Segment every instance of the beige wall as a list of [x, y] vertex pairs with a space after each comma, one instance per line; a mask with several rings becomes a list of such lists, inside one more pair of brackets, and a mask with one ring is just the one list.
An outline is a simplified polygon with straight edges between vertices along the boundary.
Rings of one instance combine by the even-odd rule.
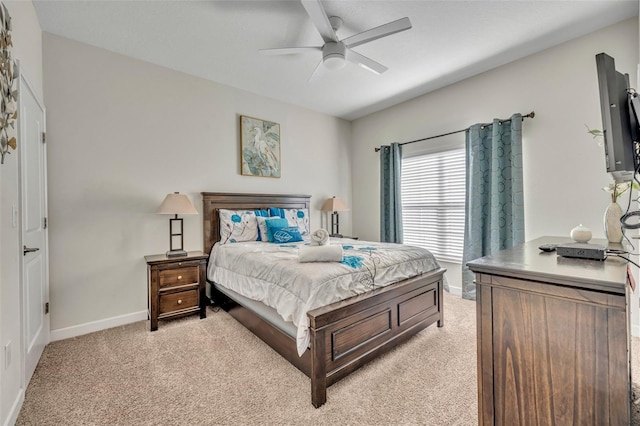
[[[378, 239], [379, 208], [378, 155], [373, 148], [394, 141], [408, 141], [465, 128], [474, 123], [490, 121], [494, 118], [505, 118], [516, 112], [525, 114], [535, 110], [536, 118], [523, 122], [523, 142], [526, 239], [532, 239], [545, 235], [568, 235], [571, 229], [581, 223], [591, 229], [595, 237], [603, 237], [602, 216], [610, 198], [601, 189], [611, 181], [605, 169], [603, 151], [586, 132], [585, 124], [593, 128], [602, 128], [595, 62], [595, 55], [603, 51], [614, 57], [617, 69], [629, 73], [634, 87], [636, 83], [638, 56], [638, 19], [634, 18], [602, 30], [508, 64], [440, 90], [355, 121], [352, 125], [353, 163], [353, 207], [359, 219], [354, 225], [354, 233], [368, 239]], [[449, 282], [459, 283], [459, 268], [449, 264]], [[428, 148], [431, 141], [413, 145], [421, 145]], [[464, 141], [464, 132], [458, 137]], [[367, 211], [368, 215], [358, 214]]]
[[[24, 371], [22, 365], [22, 340], [20, 320], [22, 314], [20, 292], [20, 239], [19, 228], [12, 225], [12, 209], [19, 206], [18, 179], [18, 158], [17, 151], [12, 151], [5, 159], [5, 163], [0, 166], [0, 382], [0, 424], [13, 424], [18, 414], [24, 395]], [[13, 57], [20, 62], [22, 70], [38, 95], [42, 99], [42, 45], [41, 30], [31, 1], [4, 1], [12, 20]], [[5, 356], [4, 349], [10, 342], [11, 364], [5, 370]], [[17, 149], [21, 149], [20, 140]]]
[[[312, 229], [320, 226], [320, 206], [327, 197], [337, 194], [351, 204], [350, 148], [350, 122], [255, 95], [45, 33], [44, 39], [45, 93], [48, 118], [48, 167], [50, 234], [50, 287], [52, 340], [117, 323], [146, 318], [147, 296], [145, 255], [162, 253], [168, 249], [168, 217], [154, 214], [167, 192], [177, 191], [188, 194], [201, 211], [200, 191], [311, 194], [312, 198]], [[282, 179], [240, 176], [238, 125], [240, 114], [278, 122], [281, 126]], [[202, 249], [202, 216], [184, 216], [185, 249]], [[344, 233], [351, 232], [349, 215], [342, 215]]]
[[[595, 236], [602, 236], [601, 216], [608, 198], [600, 188], [610, 182], [603, 165], [602, 149], [587, 135], [584, 125], [601, 126], [594, 55], [604, 50], [615, 58], [618, 69], [629, 71], [635, 85], [638, 56], [638, 22], [636, 18], [506, 65], [435, 92], [350, 123], [138, 61], [45, 33], [46, 104], [48, 108], [52, 327], [54, 339], [58, 330], [124, 315], [142, 315], [146, 302], [143, 255], [165, 251], [167, 220], [152, 213], [166, 192], [177, 191], [189, 193], [197, 206], [199, 191], [303, 192], [312, 194], [316, 210], [327, 195], [344, 196], [358, 219], [351, 230], [350, 213], [341, 215], [342, 231], [367, 239], [378, 239], [378, 155], [372, 148], [390, 141], [410, 140], [465, 127], [469, 124], [536, 110], [537, 117], [524, 123], [526, 230], [528, 240], [545, 234], [565, 235], [579, 222], [592, 229]], [[245, 114], [280, 122], [283, 130], [283, 179], [246, 178], [238, 174], [237, 114]], [[185, 247], [201, 248], [201, 217], [185, 217]], [[455, 263], [448, 266], [451, 285], [460, 285]], [[319, 211], [312, 212], [318, 227]]]

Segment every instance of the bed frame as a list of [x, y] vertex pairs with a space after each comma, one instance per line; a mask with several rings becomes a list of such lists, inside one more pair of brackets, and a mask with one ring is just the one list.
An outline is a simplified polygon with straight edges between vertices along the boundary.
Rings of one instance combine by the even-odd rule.
[[[236, 319], [310, 378], [312, 404], [317, 408], [326, 403], [326, 388], [383, 353], [388, 351], [435, 322], [440, 327], [444, 326], [443, 307], [443, 268], [432, 271], [406, 280], [309, 311], [311, 347], [300, 357], [297, 352], [295, 339], [221, 293], [209, 281], [213, 303], [220, 305]], [[286, 208], [310, 208], [310, 195], [282, 195], [217, 193], [203, 192], [203, 217], [204, 251], [209, 253], [213, 245], [220, 239], [218, 209], [231, 209], [235, 210], [267, 208], [272, 206]]]

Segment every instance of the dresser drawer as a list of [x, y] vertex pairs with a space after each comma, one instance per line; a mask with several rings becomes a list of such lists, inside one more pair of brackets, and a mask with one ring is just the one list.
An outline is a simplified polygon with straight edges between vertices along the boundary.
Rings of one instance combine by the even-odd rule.
[[180, 310], [197, 307], [199, 306], [198, 293], [198, 289], [160, 295], [159, 310], [160, 315]]
[[199, 282], [199, 270], [197, 266], [185, 267], [172, 269], [168, 269], [159, 271], [159, 286], [161, 289], [167, 287], [192, 284]]

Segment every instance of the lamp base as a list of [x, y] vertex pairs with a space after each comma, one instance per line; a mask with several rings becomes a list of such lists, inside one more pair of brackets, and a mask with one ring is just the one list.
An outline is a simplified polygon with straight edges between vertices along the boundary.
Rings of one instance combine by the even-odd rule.
[[182, 250], [170, 250], [166, 252], [166, 256], [170, 258], [177, 257], [187, 256], [188, 253], [186, 251]]
[[329, 235], [330, 237], [343, 238], [343, 235], [338, 233], [333, 233], [335, 234], [331, 234]]

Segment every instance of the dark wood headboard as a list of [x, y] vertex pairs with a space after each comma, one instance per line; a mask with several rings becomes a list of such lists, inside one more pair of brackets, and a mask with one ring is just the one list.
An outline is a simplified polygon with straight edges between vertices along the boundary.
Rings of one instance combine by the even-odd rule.
[[214, 244], [220, 240], [219, 220], [218, 209], [241, 210], [248, 209], [246, 210], [264, 209], [269, 207], [292, 208], [299, 209], [306, 208], [310, 211], [310, 195], [263, 194], [227, 193], [222, 193], [202, 192], [203, 204], [203, 245], [205, 253], [209, 253]]

